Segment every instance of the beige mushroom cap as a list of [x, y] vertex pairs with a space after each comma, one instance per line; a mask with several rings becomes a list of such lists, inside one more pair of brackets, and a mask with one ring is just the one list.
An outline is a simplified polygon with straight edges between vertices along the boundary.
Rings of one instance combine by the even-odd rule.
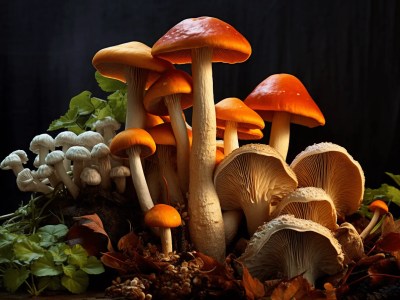
[[214, 177], [214, 184], [223, 210], [235, 210], [239, 209], [243, 210], [245, 215], [249, 233], [253, 234], [259, 226], [270, 219], [271, 206], [276, 204], [288, 193], [294, 190], [297, 186], [297, 179], [294, 173], [276, 150], [268, 145], [260, 144], [247, 144], [236, 149], [221, 162], [215, 170]]
[[339, 228], [334, 231], [334, 235], [341, 245], [345, 256], [345, 263], [349, 263], [353, 261], [356, 262], [360, 259], [365, 256], [363, 241], [360, 235], [352, 224], [348, 222], [343, 222], [339, 227]]
[[297, 218], [309, 220], [316, 222], [326, 227], [331, 230], [334, 230], [338, 228], [337, 221], [336, 208], [331, 198], [323, 189], [315, 187], [304, 187], [302, 188], [298, 188], [286, 195], [273, 211], [272, 217], [276, 217], [280, 215], [289, 214], [293, 215]]
[[324, 142], [309, 146], [303, 151], [297, 155], [290, 165], [296, 174], [299, 187], [305, 187], [310, 186], [319, 187], [325, 190], [327, 194], [331, 197], [335, 205], [338, 217], [343, 217], [351, 214], [357, 211], [361, 204], [364, 193], [365, 178], [363, 170], [359, 163], [349, 154], [345, 148], [333, 143]]
[[341, 271], [343, 267], [344, 256], [340, 244], [334, 237], [331, 231], [325, 227], [315, 222], [296, 218], [291, 215], [283, 215], [276, 218], [260, 227], [250, 240], [248, 245], [244, 253], [239, 259], [248, 269], [252, 276], [262, 280], [281, 278], [292, 278], [301, 274], [313, 285], [318, 278], [324, 275], [333, 275]]

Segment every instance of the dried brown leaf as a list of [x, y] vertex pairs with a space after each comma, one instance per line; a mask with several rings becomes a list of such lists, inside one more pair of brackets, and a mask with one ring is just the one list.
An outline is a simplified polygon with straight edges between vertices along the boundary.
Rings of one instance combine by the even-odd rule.
[[295, 277], [288, 281], [282, 281], [274, 290], [271, 296], [271, 300], [294, 300], [292, 299], [301, 300], [315, 300], [326, 299], [326, 297], [322, 291], [316, 290], [312, 287], [308, 281], [300, 275]]
[[252, 277], [248, 270], [245, 266], [242, 266], [243, 270], [242, 281], [243, 279], [243, 285], [245, 289], [247, 299], [252, 300], [254, 300], [263, 297], [265, 294], [265, 289], [263, 284], [256, 278]]

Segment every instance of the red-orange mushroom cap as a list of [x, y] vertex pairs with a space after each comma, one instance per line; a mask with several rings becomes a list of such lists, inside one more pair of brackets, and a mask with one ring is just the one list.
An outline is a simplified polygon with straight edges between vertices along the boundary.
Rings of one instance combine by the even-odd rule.
[[234, 63], [243, 62], [247, 60], [251, 54], [252, 50], [248, 41], [237, 30], [227, 23], [219, 19], [212, 17], [205, 16], [201, 17], [185, 19], [177, 24], [173, 27], [152, 46], [152, 55], [165, 59], [175, 64], [184, 64], [191, 63], [192, 59], [191, 53], [191, 49], [195, 48], [208, 47], [213, 48], [212, 61], [215, 62]]
[[144, 220], [146, 225], [152, 227], [172, 228], [177, 227], [181, 225], [181, 217], [178, 211], [172, 206], [165, 204], [157, 204], [145, 214], [145, 218]]
[[115, 156], [122, 158], [128, 158], [127, 150], [134, 146], [139, 146], [141, 150], [140, 153], [140, 157], [145, 158], [155, 153], [156, 147], [154, 140], [150, 134], [146, 130], [139, 128], [129, 128], [117, 134], [112, 140], [110, 147], [110, 152]]

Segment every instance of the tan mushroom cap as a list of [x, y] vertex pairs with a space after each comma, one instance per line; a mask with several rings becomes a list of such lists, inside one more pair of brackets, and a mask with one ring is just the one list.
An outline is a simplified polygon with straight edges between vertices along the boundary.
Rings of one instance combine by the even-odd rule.
[[271, 205], [276, 205], [285, 195], [294, 190], [297, 186], [297, 181], [296, 176], [277, 151], [268, 145], [260, 144], [247, 144], [232, 151], [218, 166], [215, 170], [214, 177], [214, 184], [223, 210], [243, 210], [245, 215], [249, 233], [253, 234], [259, 226], [270, 219]]
[[191, 76], [182, 70], [173, 69], [165, 72], [150, 86], [145, 95], [144, 100], [144, 107], [148, 113], [161, 116], [165, 116], [169, 115], [168, 108], [164, 101], [164, 97], [172, 95], [180, 95], [180, 103], [182, 110], [189, 108], [193, 105], [192, 84], [192, 80]]
[[171, 64], [161, 59], [152, 56], [150, 47], [143, 43], [135, 41], [125, 43], [101, 49], [94, 56], [92, 60], [93, 65], [103, 76], [119, 80], [119, 81], [126, 82], [127, 67], [135, 67], [148, 70], [150, 71], [150, 82], [153, 82], [159, 75], [161, 73], [168, 69], [172, 68]]
[[299, 187], [305, 187], [310, 186], [322, 188], [331, 198], [335, 205], [338, 217], [343, 217], [351, 214], [357, 211], [362, 201], [364, 193], [365, 178], [363, 170], [358, 162], [349, 154], [345, 148], [333, 143], [325, 142], [309, 146], [295, 157], [290, 166], [296, 174]]
[[306, 126], [311, 128], [325, 124], [325, 119], [322, 113], [300, 80], [296, 77], [290, 74], [281, 73], [283, 74], [274, 74], [268, 77], [257, 86], [247, 97], [244, 101], [246, 105], [247, 105], [258, 113], [266, 121], [272, 122], [273, 115], [274, 111], [287, 112], [291, 114], [290, 121], [293, 123]]
[[343, 266], [344, 256], [340, 244], [334, 237], [331, 231], [325, 227], [313, 221], [296, 218], [290, 215], [282, 215], [259, 227], [258, 231], [252, 236], [244, 253], [238, 260], [244, 264], [248, 269], [251, 275], [263, 281], [263, 280], [282, 278], [289, 279], [302, 274], [313, 286], [318, 278], [325, 275], [333, 275], [343, 270]]
[[337, 223], [337, 218], [335, 205], [330, 197], [323, 189], [315, 187], [302, 187], [295, 190], [286, 195], [275, 208], [272, 214], [272, 217], [276, 217], [280, 215], [290, 214], [297, 218], [309, 220], [316, 222], [326, 227], [331, 230], [336, 230], [338, 226]]
[[140, 157], [143, 158], [153, 155], [156, 149], [156, 145], [152, 137], [146, 130], [138, 128], [129, 128], [122, 131], [115, 136], [112, 140], [109, 148], [111, 153], [116, 156], [120, 158], [128, 158], [127, 150], [134, 146], [140, 146], [141, 148]]
[[351, 262], [356, 262], [360, 259], [366, 255], [364, 251], [364, 244], [362, 239], [360, 235], [356, 229], [350, 222], [344, 222], [334, 231], [334, 235], [341, 245], [345, 256], [345, 263], [347, 264]]
[[217, 121], [217, 127], [224, 128], [227, 121], [231, 121], [237, 123], [238, 130], [241, 129], [264, 129], [265, 125], [264, 121], [261, 116], [245, 104], [241, 99], [234, 97], [229, 97], [222, 100], [215, 104], [216, 115]]
[[213, 48], [212, 61], [215, 62], [236, 63], [246, 61], [251, 54], [251, 47], [248, 41], [235, 29], [227, 23], [219, 19], [212, 17], [203, 16], [203, 17], [185, 19], [174, 26], [155, 43], [152, 48], [152, 54], [176, 64], [182, 64], [191, 63], [192, 59], [191, 54], [191, 49], [196, 48], [208, 47]]

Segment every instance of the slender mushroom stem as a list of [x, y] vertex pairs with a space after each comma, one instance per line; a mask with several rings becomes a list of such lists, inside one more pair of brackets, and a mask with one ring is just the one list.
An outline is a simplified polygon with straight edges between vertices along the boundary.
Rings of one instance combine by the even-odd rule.
[[289, 146], [290, 134], [290, 113], [286, 112], [274, 112], [272, 122], [270, 136], [270, 140], [269, 145], [277, 150], [282, 156], [286, 160], [287, 155]]
[[193, 97], [193, 115], [192, 120], [193, 134], [192, 147], [190, 155], [190, 174], [188, 208], [190, 217], [189, 228], [192, 241], [198, 250], [211, 256], [220, 261], [223, 261], [225, 257], [225, 235], [221, 209], [218, 197], [212, 180], [215, 163], [216, 153], [216, 122], [213, 92], [212, 63], [212, 49], [208, 48], [197, 48], [192, 50]]
[[232, 151], [238, 148], [239, 148], [239, 144], [237, 130], [237, 123], [232, 121], [226, 121], [226, 125], [224, 133], [224, 154], [225, 156], [229, 155]]
[[145, 109], [143, 103], [143, 98], [147, 76], [148, 71], [147, 70], [135, 67], [129, 67], [126, 75], [128, 91], [127, 89], [127, 107], [126, 116], [125, 129], [130, 128], [144, 128], [145, 124], [146, 114]]
[[137, 194], [140, 206], [143, 212], [146, 212], [154, 206], [145, 178], [145, 177], [140, 156], [141, 149], [137, 146], [134, 146], [126, 150], [128, 154], [132, 180]]
[[172, 237], [171, 230], [170, 228], [166, 228], [160, 227], [159, 229], [161, 242], [162, 244], [162, 248], [164, 255], [169, 255], [167, 254], [173, 251], [172, 242]]
[[360, 235], [361, 239], [365, 239], [366, 237], [374, 227], [378, 221], [381, 214], [381, 211], [377, 210], [375, 210], [373, 215], [369, 223], [368, 224], [361, 233]]
[[182, 109], [180, 103], [180, 95], [175, 94], [164, 97], [164, 102], [165, 102], [170, 116], [171, 124], [174, 134], [176, 138], [177, 150], [177, 169], [180, 186], [183, 194], [187, 193], [189, 185], [189, 172], [190, 150], [189, 138], [188, 135], [185, 121], [182, 114], [183, 114]]

